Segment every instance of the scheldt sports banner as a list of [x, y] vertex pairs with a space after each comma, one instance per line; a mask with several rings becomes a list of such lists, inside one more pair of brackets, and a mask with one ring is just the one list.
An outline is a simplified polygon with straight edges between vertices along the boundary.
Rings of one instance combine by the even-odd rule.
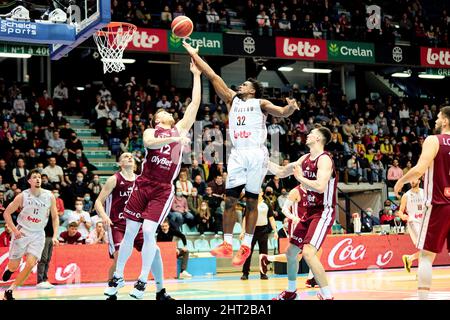
[[133, 39], [129, 43], [126, 50], [140, 51], [163, 52], [168, 52], [167, 30], [158, 29], [138, 28], [136, 32], [133, 35]]
[[331, 61], [347, 62], [366, 63], [375, 63], [375, 49], [373, 43], [354, 42], [332, 41], [328, 41], [328, 60]]
[[[223, 54], [223, 42], [222, 33], [197, 32], [193, 32], [187, 40], [185, 41], [194, 47], [199, 47], [199, 53], [202, 54], [219, 55]], [[183, 53], [187, 53], [185, 49], [182, 45], [182, 38], [177, 37], [171, 32], [168, 33], [169, 39], [168, 37], [169, 51], [172, 52]]]
[[[49, 282], [56, 284], [84, 283], [91, 282], [104, 282], [108, 281], [108, 272], [112, 261], [109, 257], [107, 244], [99, 245], [63, 245], [54, 247], [53, 253], [48, 272]], [[160, 248], [164, 267], [164, 277], [168, 279], [177, 277], [176, 242], [158, 242]], [[124, 279], [132, 281], [139, 277], [141, 266], [141, 255], [134, 249], [133, 253], [129, 260], [125, 269]], [[8, 248], [0, 248], [0, 273], [3, 274], [8, 262]], [[37, 276], [37, 267], [35, 267], [24, 285], [35, 285]], [[9, 281], [1, 283], [0, 286], [10, 285], [19, 272], [15, 272]], [[20, 271], [24, 266], [24, 258], [21, 264]]]
[[442, 48], [435, 48], [421, 47], [421, 65], [424, 66], [433, 67], [446, 68], [450, 68], [450, 49]]
[[325, 61], [328, 59], [327, 50], [327, 40], [306, 39], [298, 38], [276, 37], [276, 56], [282, 58], [286, 58], [304, 60]]
[[[321, 261], [326, 271], [351, 270], [385, 268], [403, 268], [402, 255], [407, 254], [411, 254], [417, 251], [411, 240], [409, 235], [352, 235], [336, 236], [328, 235], [322, 246], [323, 250]], [[443, 251], [437, 255], [433, 265], [450, 265], [450, 257], [447, 252], [445, 245]], [[284, 252], [288, 242], [287, 239], [280, 239], [280, 251]], [[412, 266], [418, 266], [416, 260]]]
[[223, 51], [224, 54], [244, 56], [274, 57], [276, 53], [275, 48], [275, 41], [273, 37], [264, 37], [249, 35], [243, 35], [223, 34], [223, 42], [224, 46]]

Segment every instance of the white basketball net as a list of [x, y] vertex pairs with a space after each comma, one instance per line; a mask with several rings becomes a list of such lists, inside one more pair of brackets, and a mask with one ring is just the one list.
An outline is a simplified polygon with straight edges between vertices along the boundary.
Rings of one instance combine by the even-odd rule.
[[114, 23], [107, 26], [102, 30], [100, 30], [93, 35], [95, 41], [102, 59], [104, 73], [119, 72], [124, 70], [125, 66], [122, 60], [123, 54], [125, 49], [132, 38], [134, 33], [138, 29], [135, 25], [124, 23]]

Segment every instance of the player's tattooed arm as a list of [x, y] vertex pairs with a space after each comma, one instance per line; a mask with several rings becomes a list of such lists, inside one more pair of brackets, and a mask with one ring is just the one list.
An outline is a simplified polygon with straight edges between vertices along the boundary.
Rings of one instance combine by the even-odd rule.
[[293, 114], [295, 110], [299, 110], [299, 107], [296, 100], [292, 99], [286, 98], [286, 100], [288, 104], [284, 107], [277, 106], [265, 99], [261, 99], [261, 109], [276, 117], [287, 117]]

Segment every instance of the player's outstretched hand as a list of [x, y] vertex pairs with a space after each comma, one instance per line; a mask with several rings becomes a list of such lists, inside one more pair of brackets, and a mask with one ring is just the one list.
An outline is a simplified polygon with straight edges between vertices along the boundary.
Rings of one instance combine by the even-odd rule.
[[294, 99], [286, 98], [286, 100], [289, 106], [291, 106], [295, 108], [295, 110], [299, 110], [299, 107], [297, 102], [296, 99]]
[[193, 59], [191, 59], [190, 67], [190, 71], [194, 74], [192, 75], [201, 75], [202, 72], [198, 68]]
[[113, 223], [109, 217], [107, 216], [106, 216], [102, 218], [102, 221], [105, 227], [108, 227], [113, 225]]
[[59, 241], [58, 238], [54, 237], [53, 236], [52, 241], [53, 245], [55, 246], [59, 245]]
[[183, 39], [183, 40], [182, 44], [187, 51], [191, 56], [193, 56], [197, 54], [198, 54], [199, 49], [197, 48], [199, 47], [195, 48], [194, 48]]

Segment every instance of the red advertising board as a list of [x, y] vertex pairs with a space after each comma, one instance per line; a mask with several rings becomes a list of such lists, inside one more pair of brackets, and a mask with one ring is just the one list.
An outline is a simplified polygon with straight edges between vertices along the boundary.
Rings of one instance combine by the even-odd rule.
[[431, 67], [446, 68], [450, 68], [450, 49], [442, 48], [436, 48], [420, 47], [421, 53], [420, 52], [421, 57], [421, 65], [424, 66]]
[[137, 28], [137, 31], [134, 33], [133, 38], [129, 43], [126, 50], [139, 51], [164, 52], [168, 52], [168, 46], [167, 31], [159, 29]]
[[[97, 245], [65, 245], [54, 247], [53, 253], [48, 272], [49, 282], [56, 284], [85, 283], [92, 282], [107, 282], [108, 278], [108, 272], [112, 262], [108, 253], [108, 245], [103, 244]], [[160, 248], [164, 267], [164, 278], [175, 278], [177, 274], [176, 243], [174, 242], [157, 243]], [[134, 249], [132, 255], [128, 261], [125, 269], [124, 278], [131, 281], [136, 280], [139, 276], [141, 268], [141, 254]], [[0, 250], [0, 271], [2, 275], [8, 263], [8, 248], [1, 247]], [[37, 268], [35, 267], [24, 285], [36, 285]], [[9, 281], [0, 285], [9, 285], [18, 273], [16, 272]], [[23, 259], [21, 267], [25, 264]]]
[[[343, 236], [327, 236], [323, 245], [323, 253], [321, 257], [321, 261], [326, 271], [351, 270], [358, 270], [381, 268], [398, 268], [403, 267], [402, 255], [407, 254], [411, 254], [417, 251], [410, 238], [409, 235], [347, 235]], [[443, 251], [435, 258], [434, 265], [450, 265], [450, 259], [445, 246]], [[280, 249], [284, 252], [288, 244], [288, 239], [280, 239]], [[417, 261], [412, 265], [417, 266]]]
[[276, 37], [276, 57], [295, 59], [308, 60], [321, 61], [325, 61], [328, 59], [327, 44], [326, 40], [307, 39], [297, 38], [280, 37]]

